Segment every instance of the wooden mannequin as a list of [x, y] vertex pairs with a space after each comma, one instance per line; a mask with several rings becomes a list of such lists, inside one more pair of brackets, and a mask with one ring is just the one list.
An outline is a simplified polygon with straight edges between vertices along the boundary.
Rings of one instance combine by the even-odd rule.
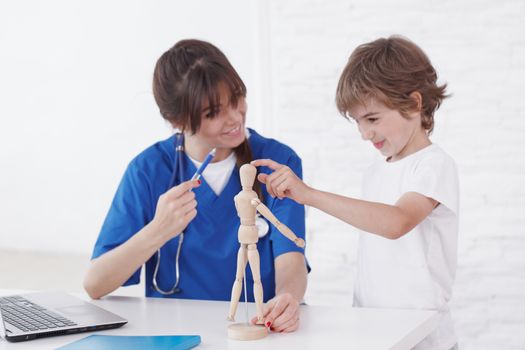
[[249, 164], [244, 164], [240, 169], [240, 177], [242, 189], [234, 198], [236, 208], [240, 221], [240, 226], [238, 232], [238, 239], [240, 243], [240, 247], [238, 252], [236, 276], [232, 289], [231, 301], [228, 320], [233, 321], [235, 316], [237, 307], [242, 289], [242, 285], [244, 273], [247, 263], [249, 263], [254, 281], [253, 289], [256, 306], [257, 320], [256, 325], [236, 323], [228, 327], [229, 338], [241, 340], [253, 340], [262, 338], [267, 335], [267, 331], [263, 324], [263, 288], [260, 276], [260, 257], [257, 249], [258, 235], [258, 231], [255, 224], [257, 211], [272, 223], [281, 233], [300, 247], [304, 247], [305, 243], [303, 239], [297, 237], [286, 225], [282, 224], [260, 200], [253, 188], [256, 172], [256, 168]]

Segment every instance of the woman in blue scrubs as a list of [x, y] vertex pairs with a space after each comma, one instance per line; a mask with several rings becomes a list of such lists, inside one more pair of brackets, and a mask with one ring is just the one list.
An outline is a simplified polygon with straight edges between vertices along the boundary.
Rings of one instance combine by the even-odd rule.
[[[91, 298], [99, 298], [122, 286], [138, 284], [141, 267], [145, 267], [145, 296], [229, 301], [236, 271], [239, 221], [233, 198], [240, 191], [239, 166], [252, 160], [270, 158], [287, 165], [300, 176], [302, 172], [301, 160], [291, 148], [275, 140], [266, 138], [251, 129], [246, 129], [246, 87], [223, 53], [210, 43], [197, 40], [182, 40], [162, 55], [157, 62], [154, 73], [153, 92], [161, 114], [180, 133], [149, 147], [130, 162], [116, 193], [94, 248], [91, 265], [85, 277], [84, 286]], [[306, 292], [307, 266], [303, 250], [281, 234], [273, 226], [261, 221], [258, 246], [261, 263], [261, 278], [264, 288], [265, 324], [273, 330], [288, 332], [296, 330], [299, 324], [299, 304]], [[288, 226], [301, 238], [305, 238], [304, 207], [288, 199], [280, 200], [272, 197], [257, 182], [254, 188], [264, 202], [280, 220]], [[199, 180], [189, 181], [212, 147], [216, 149], [216, 155]], [[253, 301], [253, 279], [248, 268], [246, 273], [248, 300]], [[182, 237], [177, 267], [177, 252]], [[270, 168], [261, 170], [270, 174]]]

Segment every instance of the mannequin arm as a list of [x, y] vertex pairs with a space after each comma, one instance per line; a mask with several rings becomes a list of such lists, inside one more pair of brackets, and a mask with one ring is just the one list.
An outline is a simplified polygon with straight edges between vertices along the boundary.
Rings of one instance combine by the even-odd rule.
[[279, 231], [281, 233], [286, 237], [292, 241], [299, 247], [304, 248], [305, 246], [305, 241], [294, 234], [292, 230], [278, 220], [269, 209], [269, 208], [262, 203], [258, 198], [254, 198], [256, 199], [252, 199], [251, 204], [255, 207], [257, 211], [272, 223]]

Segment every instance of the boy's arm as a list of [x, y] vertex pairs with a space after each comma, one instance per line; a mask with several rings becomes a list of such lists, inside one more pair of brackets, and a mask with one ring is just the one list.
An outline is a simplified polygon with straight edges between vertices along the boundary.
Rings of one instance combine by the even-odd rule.
[[271, 175], [261, 174], [257, 177], [261, 182], [265, 183], [270, 194], [279, 198], [288, 197], [300, 203], [314, 207], [327, 213], [359, 229], [391, 239], [400, 238], [411, 230], [428, 216], [439, 203], [435, 200], [415, 192], [405, 193], [394, 205], [390, 205], [356, 199], [318, 190], [308, 186], [291, 171], [288, 167], [268, 159], [262, 159], [251, 162], [256, 166], [266, 166], [275, 171]]
[[396, 239], [401, 237], [410, 231], [428, 216], [431, 212], [439, 203], [435, 200], [418, 193], [412, 192], [405, 193], [394, 205], [390, 205], [351, 198], [310, 188], [310, 192], [304, 204], [312, 206], [344, 221], [359, 229], [382, 236], [389, 239]]

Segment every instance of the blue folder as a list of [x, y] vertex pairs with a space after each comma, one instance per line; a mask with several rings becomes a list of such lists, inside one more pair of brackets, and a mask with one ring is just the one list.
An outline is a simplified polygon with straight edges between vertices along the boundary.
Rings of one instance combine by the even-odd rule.
[[97, 335], [91, 335], [57, 349], [58, 350], [90, 350], [94, 349], [101, 350], [119, 349], [134, 350], [159, 349], [182, 350], [194, 348], [201, 343], [201, 337], [197, 335], [183, 335], [161, 336], [119, 336]]

